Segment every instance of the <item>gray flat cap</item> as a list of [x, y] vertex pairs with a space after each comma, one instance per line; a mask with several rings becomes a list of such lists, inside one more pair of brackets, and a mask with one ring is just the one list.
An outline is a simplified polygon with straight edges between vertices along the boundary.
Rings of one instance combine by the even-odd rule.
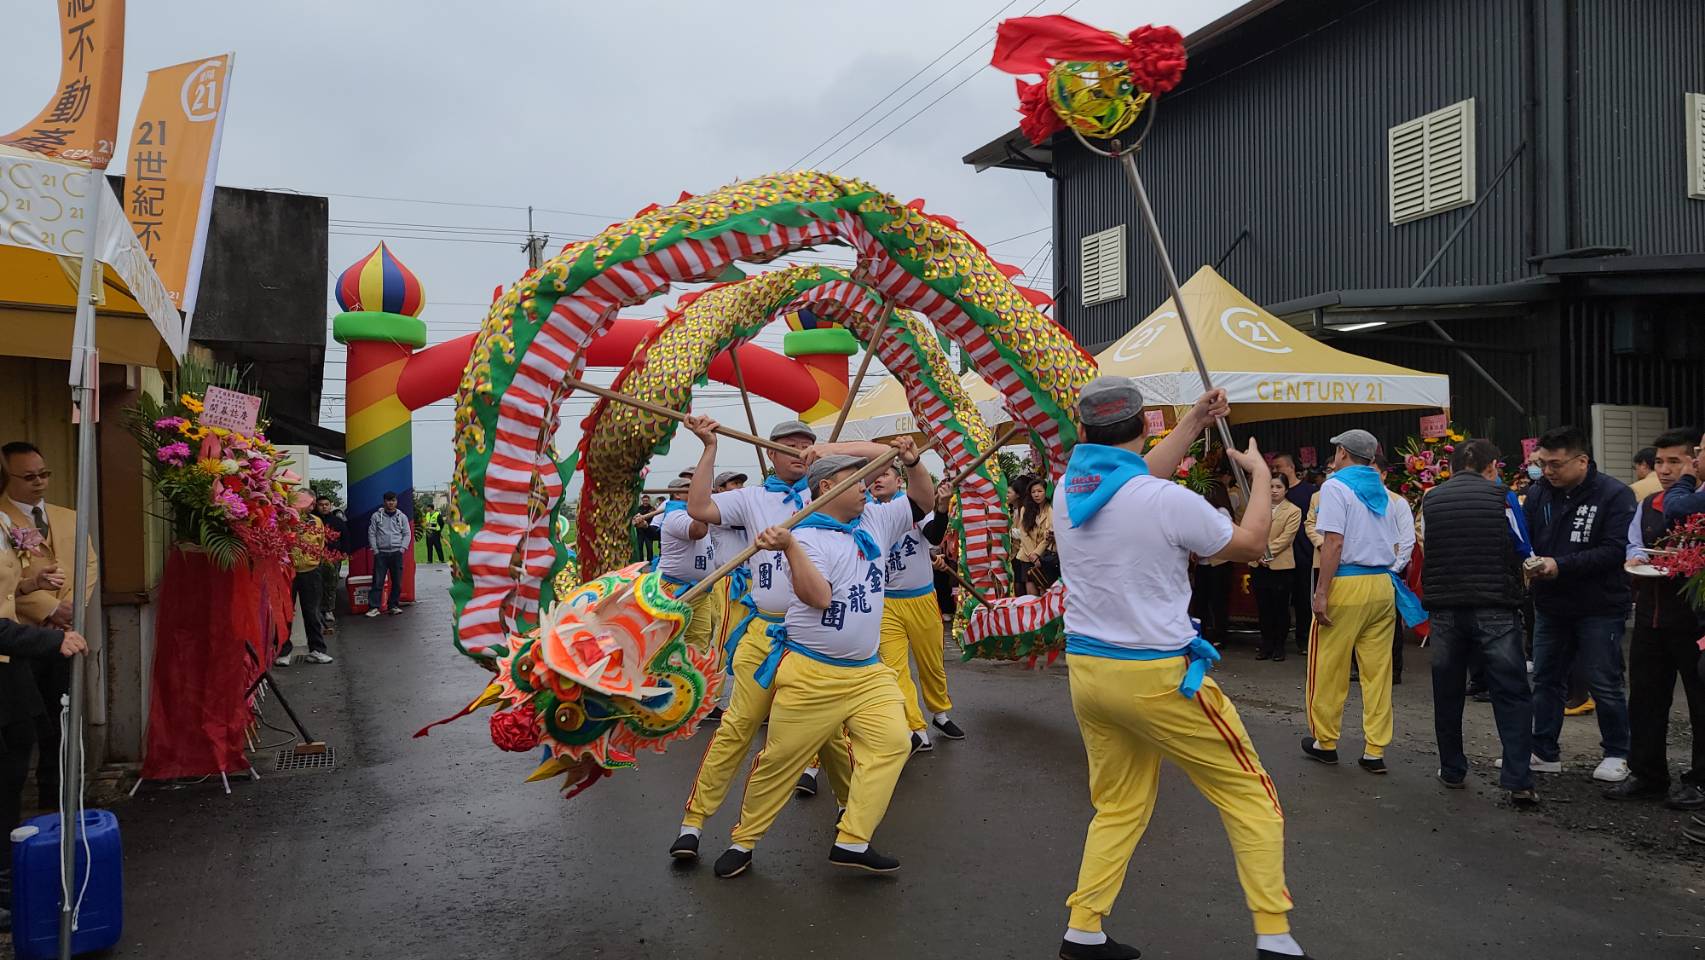
[[683, 491], [689, 489], [691, 482], [690, 478], [683, 477], [679, 477], [671, 480], [666, 488], [671, 491], [681, 490]]
[[716, 475], [713, 482], [713, 486], [722, 486], [731, 481], [737, 481], [744, 483], [749, 480], [748, 475], [737, 471], [727, 471]]
[[1080, 392], [1078, 400], [1079, 421], [1086, 426], [1101, 426], [1122, 422], [1142, 414], [1143, 397], [1135, 381], [1128, 377], [1113, 375], [1106, 375], [1098, 378], [1085, 385]]
[[1330, 442], [1336, 446], [1340, 446], [1353, 455], [1363, 459], [1372, 460], [1377, 456], [1380, 446], [1379, 442], [1375, 436], [1366, 430], [1352, 429], [1331, 438]]
[[818, 438], [813, 429], [803, 422], [798, 420], [787, 420], [778, 424], [770, 431], [769, 440], [778, 441], [784, 437], [799, 436], [806, 437], [815, 443]]
[[847, 470], [861, 468], [868, 462], [866, 459], [848, 455], [829, 455], [820, 458], [809, 468], [807, 476], [809, 485], [814, 495], [818, 492], [818, 487], [822, 481]]

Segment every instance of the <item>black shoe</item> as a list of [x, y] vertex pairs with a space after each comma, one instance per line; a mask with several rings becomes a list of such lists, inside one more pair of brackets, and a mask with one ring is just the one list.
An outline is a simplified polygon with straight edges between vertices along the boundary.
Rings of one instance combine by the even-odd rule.
[[1621, 801], [1660, 800], [1665, 798], [1668, 792], [1668, 784], [1657, 784], [1634, 775], [1630, 775], [1622, 781], [1602, 791], [1603, 796], [1608, 799]]
[[930, 748], [930, 745], [916, 732], [910, 733], [910, 746], [909, 755], [914, 755], [919, 752]]
[[719, 878], [732, 878], [744, 872], [751, 865], [752, 855], [750, 851], [743, 851], [731, 847], [723, 852], [714, 863], [713, 872]]
[[1306, 955], [1299, 956], [1280, 953], [1262, 949], [1258, 949], [1258, 953], [1257, 960], [1314, 960], [1310, 956]]
[[1392, 681], [1393, 685], [1402, 685], [1403, 681], [1401, 674], [1394, 674]]
[[1272, 659], [1270, 655], [1264, 651], [1262, 652], [1258, 652], [1255, 659], [1258, 661], [1264, 661]]
[[1535, 790], [1531, 789], [1510, 791], [1509, 799], [1513, 806], [1524, 808], [1531, 808], [1539, 805], [1539, 798]]
[[1358, 765], [1364, 770], [1371, 774], [1382, 775], [1387, 774], [1387, 767], [1383, 758], [1372, 758], [1364, 756], [1358, 759]]
[[1446, 788], [1457, 790], [1461, 790], [1466, 788], [1466, 782], [1465, 777], [1456, 779], [1452, 779], [1441, 770], [1436, 771], [1436, 777]]
[[950, 717], [949, 719], [932, 721], [933, 725], [943, 737], [952, 740], [962, 740], [966, 738], [966, 734]]
[[794, 794], [797, 798], [807, 799], [815, 796], [818, 788], [816, 777], [809, 773], [802, 773], [795, 785]]
[[1339, 761], [1337, 749], [1324, 749], [1316, 747], [1314, 739], [1310, 737], [1304, 737], [1301, 742], [1303, 752], [1312, 759], [1327, 765], [1337, 765]]
[[1470, 693], [1471, 698], [1474, 702], [1485, 703], [1491, 703], [1493, 699], [1489, 690], [1485, 689], [1481, 689]]
[[1062, 960], [1137, 960], [1142, 955], [1137, 948], [1121, 944], [1109, 937], [1103, 943], [1091, 945], [1062, 940], [1059, 956]]
[[670, 848], [669, 853], [674, 859], [686, 861], [697, 860], [699, 856], [699, 836], [692, 834], [682, 833]]
[[718, 706], [709, 711], [700, 723], [705, 724], [720, 723], [723, 717], [724, 713], [723, 709]]
[[1695, 825], [1684, 828], [1682, 835], [1684, 839], [1696, 844], [1705, 845], [1705, 827]]
[[868, 847], [862, 852], [855, 852], [834, 844], [831, 849], [829, 860], [834, 865], [860, 869], [875, 873], [890, 873], [899, 870], [900, 862], [896, 859], [885, 856]]
[[1287, 658], [1286, 654], [1281, 651], [1270, 658], [1272, 662], [1284, 662]]
[[1705, 790], [1695, 784], [1683, 783], [1671, 792], [1666, 800], [1666, 806], [1672, 809], [1689, 811], [1694, 810], [1705, 809]]

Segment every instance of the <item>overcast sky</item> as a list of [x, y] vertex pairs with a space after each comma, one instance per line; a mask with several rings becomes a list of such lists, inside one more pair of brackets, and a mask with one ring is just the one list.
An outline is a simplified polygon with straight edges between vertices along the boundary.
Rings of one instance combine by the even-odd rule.
[[[650, 203], [791, 167], [813, 167], [861, 177], [904, 200], [922, 196], [1048, 290], [1051, 271], [1049, 183], [1042, 175], [970, 170], [960, 157], [1015, 126], [1013, 80], [986, 67], [998, 18], [1063, 11], [1092, 24], [1125, 30], [1145, 22], [1171, 23], [1187, 33], [1238, 5], [1234, 0], [1061, 0], [768, 3], [637, 0], [609, 4], [534, 0], [491, 3], [312, 0], [267, 4], [182, 0], [130, 0], [119, 149], [125, 145], [148, 70], [228, 51], [237, 53], [217, 182], [226, 186], [300, 191], [330, 197], [330, 277], [385, 240], [424, 283], [429, 340], [449, 340], [477, 329], [495, 286], [512, 284], [527, 267], [521, 247], [529, 204], [554, 250]], [[0, 128], [22, 125], [49, 97], [58, 74], [57, 0], [8, 0], [5, 57], [0, 59]], [[451, 402], [415, 413], [414, 457], [416, 488], [442, 487], [453, 470]], [[343, 349], [329, 345], [321, 423], [343, 429]], [[730, 422], [743, 419], [737, 399], [712, 383], [698, 409]], [[652, 466], [666, 476], [697, 460], [698, 445], [688, 440]], [[560, 444], [572, 450], [586, 400], [570, 400]], [[788, 416], [787, 411], [759, 399], [756, 412], [762, 427]], [[750, 465], [751, 451], [726, 442], [721, 453], [728, 465]], [[341, 464], [315, 461], [315, 475], [343, 477]], [[782, 331], [772, 328], [758, 342], [779, 350]], [[810, 258], [847, 261], [841, 247]], [[654, 307], [629, 310], [627, 316], [658, 316]]]

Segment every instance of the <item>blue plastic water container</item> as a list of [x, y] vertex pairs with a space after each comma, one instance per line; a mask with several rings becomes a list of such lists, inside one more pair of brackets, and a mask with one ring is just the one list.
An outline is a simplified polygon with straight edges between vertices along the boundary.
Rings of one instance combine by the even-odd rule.
[[[13, 874], [12, 933], [17, 960], [52, 960], [57, 957], [59, 915], [61, 907], [60, 843], [60, 816], [55, 813], [34, 817], [11, 833]], [[71, 898], [74, 903], [88, 878], [72, 940], [73, 955], [115, 947], [122, 933], [122, 852], [117, 818], [108, 810], [86, 809], [82, 814], [88, 848], [86, 856], [83, 835], [76, 836], [75, 875]]]

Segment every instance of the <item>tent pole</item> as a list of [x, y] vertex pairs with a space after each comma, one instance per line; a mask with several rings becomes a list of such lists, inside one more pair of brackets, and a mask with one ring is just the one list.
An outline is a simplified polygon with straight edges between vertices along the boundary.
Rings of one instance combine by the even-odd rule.
[[[72, 576], [73, 630], [83, 634], [88, 624], [88, 605], [85, 601], [93, 586], [88, 577], [91, 525], [97, 489], [98, 463], [97, 430], [99, 365], [96, 331], [96, 302], [100, 294], [95, 278], [101, 202], [108, 187], [102, 170], [90, 170], [87, 195], [85, 246], [80, 267], [73, 340], [70, 360], [69, 381], [79, 418], [75, 541]], [[60, 806], [61, 814], [60, 851], [62, 902], [59, 920], [58, 956], [63, 960], [71, 959], [77, 887], [75, 865], [76, 838], [82, 826], [83, 776], [83, 724], [86, 656], [79, 654], [71, 659], [69, 690], [65, 699], [61, 737]]]

